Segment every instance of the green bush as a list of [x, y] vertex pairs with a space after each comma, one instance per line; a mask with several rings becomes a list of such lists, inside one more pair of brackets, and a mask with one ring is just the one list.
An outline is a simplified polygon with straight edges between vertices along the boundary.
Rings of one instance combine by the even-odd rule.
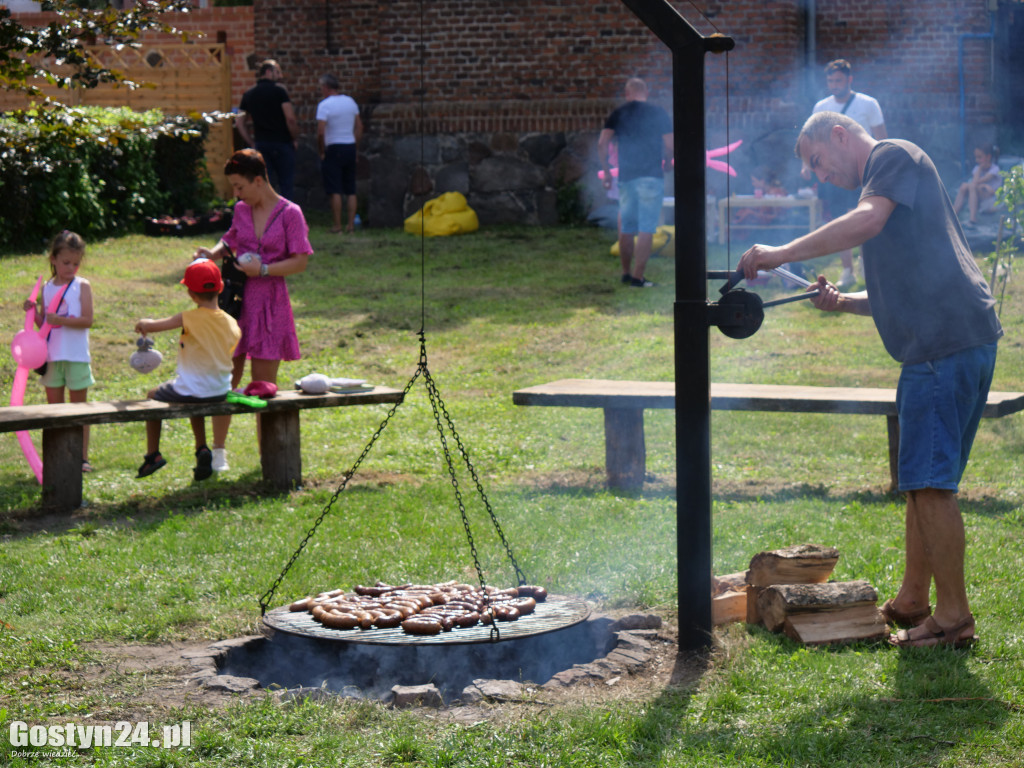
[[215, 197], [203, 164], [203, 147], [209, 116], [165, 116], [156, 109], [141, 114], [128, 109], [83, 108], [67, 110], [30, 110], [7, 113], [0, 121], [0, 220], [18, 224], [0, 228], [0, 248], [34, 248], [62, 229], [71, 229], [89, 238], [140, 229], [145, 218], [167, 214], [180, 214], [189, 209], [203, 213]]

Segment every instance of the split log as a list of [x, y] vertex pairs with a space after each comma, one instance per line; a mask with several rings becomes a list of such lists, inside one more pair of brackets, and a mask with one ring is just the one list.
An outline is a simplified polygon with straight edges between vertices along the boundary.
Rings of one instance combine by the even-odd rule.
[[839, 557], [838, 550], [833, 547], [822, 547], [817, 545], [805, 544], [768, 552], [761, 552], [752, 558], [747, 576], [747, 584], [764, 587], [781, 584], [822, 583], [826, 582], [831, 574]]
[[765, 588], [758, 599], [757, 606], [760, 617], [766, 627], [771, 631], [780, 631], [787, 617], [796, 614], [838, 610], [862, 605], [877, 606], [877, 592], [867, 581], [853, 581], [822, 584], [785, 584], [775, 585]]
[[748, 624], [756, 625], [762, 623], [758, 607], [758, 600], [765, 588], [763, 587], [756, 587], [750, 586], [746, 592], [747, 600], [747, 611], [746, 620]]
[[729, 591], [741, 592], [746, 591], [748, 585], [746, 584], [747, 571], [717, 576], [712, 575], [712, 596], [719, 595]]
[[745, 592], [733, 591], [728, 591], [712, 598], [712, 626], [718, 626], [728, 623], [745, 621], [747, 614], [747, 596]]
[[812, 613], [795, 614], [787, 616], [783, 626], [784, 633], [792, 639], [805, 644], [819, 644], [846, 643], [861, 640], [879, 640], [888, 636], [889, 631], [881, 611], [874, 605], [861, 605], [837, 610]]

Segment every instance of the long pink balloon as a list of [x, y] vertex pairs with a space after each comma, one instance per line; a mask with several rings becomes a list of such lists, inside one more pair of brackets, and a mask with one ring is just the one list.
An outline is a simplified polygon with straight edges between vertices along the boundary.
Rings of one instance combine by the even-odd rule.
[[[727, 162], [712, 159], [729, 153], [742, 145], [742, 139], [728, 145], [711, 150], [706, 150], [706, 166], [710, 168], [730, 175], [734, 177], [738, 174]], [[618, 178], [618, 167], [610, 169], [611, 178]], [[603, 181], [605, 177], [605, 172], [599, 169], [598, 176]], [[674, 157], [672, 163], [674, 167]]]
[[[38, 482], [42, 485], [42, 462], [32, 441], [28, 431], [17, 431], [16, 436], [24, 455]], [[29, 369], [19, 364], [16, 371], [10, 398], [10, 405], [19, 406], [23, 404]], [[24, 326], [25, 330], [31, 330], [34, 322], [34, 309], [29, 309], [26, 314]], [[42, 276], [37, 281], [29, 299], [34, 303], [38, 295], [42, 282]]]

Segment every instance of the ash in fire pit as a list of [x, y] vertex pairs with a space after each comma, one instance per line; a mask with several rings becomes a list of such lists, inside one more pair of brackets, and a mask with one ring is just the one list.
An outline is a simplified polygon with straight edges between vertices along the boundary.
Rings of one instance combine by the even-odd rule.
[[[539, 685], [568, 670], [614, 656], [625, 627], [607, 617], [595, 617], [556, 631], [486, 643], [433, 644], [427, 643], [398, 645], [332, 641], [319, 637], [280, 632], [230, 648], [217, 662], [220, 675], [256, 679], [263, 688], [320, 688], [346, 696], [389, 699], [395, 686], [434, 685], [445, 702], [455, 701], [477, 679], [506, 679], [518, 682], [529, 681]], [[629, 658], [604, 662], [629, 667]]]

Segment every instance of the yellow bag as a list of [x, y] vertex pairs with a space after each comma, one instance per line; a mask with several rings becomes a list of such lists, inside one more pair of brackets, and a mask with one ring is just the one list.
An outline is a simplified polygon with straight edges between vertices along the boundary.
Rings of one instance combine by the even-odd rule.
[[404, 231], [418, 236], [422, 231], [425, 236], [443, 236], [466, 233], [476, 231], [479, 227], [477, 215], [468, 205], [465, 197], [460, 192], [449, 192], [427, 202], [421, 210], [408, 217], [404, 223]]
[[[672, 225], [660, 225], [657, 229], [652, 238], [652, 255], [659, 254], [674, 238], [676, 228]], [[610, 252], [612, 256], [619, 256], [620, 252], [618, 240], [611, 245]]]

